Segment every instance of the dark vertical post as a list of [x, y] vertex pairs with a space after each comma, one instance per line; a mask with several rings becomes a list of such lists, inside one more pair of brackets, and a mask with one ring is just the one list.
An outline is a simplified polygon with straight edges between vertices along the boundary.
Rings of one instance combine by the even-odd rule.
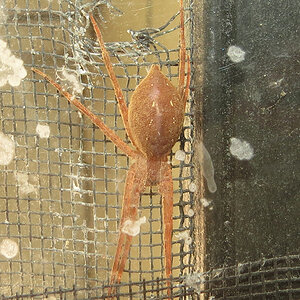
[[[215, 177], [218, 189], [214, 194], [209, 193], [199, 171], [199, 187], [206, 189], [197, 195], [198, 209], [196, 221], [196, 249], [199, 260], [198, 270], [215, 268], [263, 258], [299, 253], [300, 245], [299, 229], [300, 209], [299, 178], [299, 147], [300, 51], [299, 18], [300, 2], [283, 0], [265, 1], [256, 0], [222, 1], [211, 1], [194, 1], [193, 47], [195, 115], [196, 143], [203, 139], [205, 145], [211, 155], [215, 169]], [[198, 200], [203, 196], [212, 200], [212, 209], [202, 207]], [[200, 154], [195, 152], [195, 160], [200, 159]]]

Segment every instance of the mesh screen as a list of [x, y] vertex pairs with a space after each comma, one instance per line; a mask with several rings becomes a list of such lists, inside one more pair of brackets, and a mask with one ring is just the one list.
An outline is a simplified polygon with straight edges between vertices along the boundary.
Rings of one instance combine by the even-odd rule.
[[[299, 278], [300, 268], [300, 255], [287, 256], [261, 260], [224, 268], [215, 269], [205, 273], [192, 273], [186, 276], [172, 279], [171, 291], [172, 293], [172, 299], [233, 299], [231, 300], [246, 299], [264, 300], [271, 299], [299, 299], [300, 295], [300, 282]], [[68, 289], [62, 288], [55, 290], [46, 289], [44, 292], [38, 293], [31, 292], [26, 295], [17, 295], [9, 297], [2, 297], [4, 299], [40, 299], [82, 299], [105, 299], [109, 298], [107, 295], [109, 286], [104, 284], [100, 287], [94, 287], [78, 288], [74, 286]], [[146, 280], [118, 285], [116, 293], [116, 299], [132, 299], [136, 297], [140, 299], [168, 299], [166, 292], [166, 279], [158, 278], [155, 280]]]
[[[136, 86], [145, 76], [149, 67], [154, 63], [160, 64], [165, 75], [177, 86], [178, 68], [179, 3], [173, 0], [157, 1], [146, 0], [142, 1], [26, 0], [2, 0], [0, 10], [1, 58], [7, 56], [7, 48], [15, 58], [22, 59], [28, 74], [18, 87], [10, 77], [11, 70], [1, 69], [0, 83], [11, 80], [10, 84], [0, 84], [0, 141], [6, 141], [7, 146], [0, 150], [6, 155], [0, 158], [0, 293], [4, 299], [107, 299], [109, 277], [116, 246], [125, 176], [130, 163], [127, 157], [120, 151], [94, 126], [60, 95], [51, 85], [29, 70], [34, 66], [60, 81], [66, 71], [77, 79], [83, 89], [80, 101], [97, 115], [124, 140], [128, 142], [110, 81], [100, 55], [100, 50], [87, 16], [92, 11], [100, 26], [127, 103]], [[172, 299], [300, 299], [300, 255], [278, 257], [215, 269], [205, 273], [194, 273], [196, 250], [202, 247], [188, 242], [181, 237], [193, 237], [197, 231], [194, 222], [194, 189], [190, 184], [194, 182], [191, 143], [193, 139], [193, 92], [187, 106], [183, 132], [170, 157], [174, 185]], [[140, 216], [146, 216], [147, 222], [142, 225], [140, 234], [134, 239], [121, 283], [116, 290], [116, 299], [167, 299], [167, 289], [164, 274], [164, 261], [161, 200], [156, 187], [146, 190], [140, 201]], [[193, 11], [193, 1], [185, 1], [185, 12], [187, 39], [192, 41]], [[184, 150], [185, 157], [183, 161], [176, 159], [174, 154], [178, 150]], [[23, 68], [15, 61], [19, 74]], [[17, 248], [16, 256], [11, 257]]]
[[[111, 54], [115, 70], [127, 101], [136, 86], [147, 73], [147, 69], [154, 62], [160, 65], [164, 73], [177, 85], [178, 68], [179, 4], [175, 1], [166, 1], [166, 17], [155, 20], [158, 26], [151, 29], [152, 21], [138, 28], [147, 28], [143, 30], [130, 31], [131, 39], [122, 23], [122, 10], [118, 6], [126, 6], [126, 0], [113, 5], [110, 1], [26, 0], [2, 1], [0, 33], [12, 55], [22, 60], [28, 74], [16, 88], [8, 84], [1, 86], [0, 114], [1, 118], [0, 131], [15, 144], [14, 158], [10, 164], [0, 166], [0, 239], [12, 247], [17, 244], [18, 254], [13, 259], [0, 255], [1, 294], [8, 296], [17, 294], [43, 293], [45, 288], [56, 290], [61, 287], [70, 291], [69, 297], [76, 294], [77, 289], [100, 286], [102, 282], [108, 280], [116, 247], [124, 183], [129, 161], [103, 134], [62, 97], [57, 92], [54, 88], [30, 70], [33, 66], [45, 72], [53, 78], [62, 77], [64, 70], [76, 76], [84, 89], [80, 101], [97, 115], [123, 139], [127, 140], [111, 84], [100, 55], [100, 50], [87, 16], [92, 11], [101, 27], [106, 41], [113, 40], [111, 35], [115, 27], [126, 34], [120, 38], [128, 41], [108, 42], [106, 46]], [[183, 133], [179, 142], [175, 145], [171, 159], [174, 182], [173, 276], [178, 277], [191, 267], [191, 254], [193, 245], [189, 245], [176, 236], [185, 231], [192, 235], [191, 194], [187, 186], [192, 182], [191, 155], [191, 114], [187, 113]], [[141, 234], [134, 239], [127, 265], [121, 282], [142, 282], [156, 279], [164, 274], [161, 200], [156, 188], [146, 190], [140, 201], [140, 215], [147, 217], [147, 223], [142, 225]], [[174, 154], [179, 148], [187, 153], [184, 161], [175, 160]], [[144, 10], [150, 2], [146, 2], [136, 8], [136, 14]], [[136, 284], [135, 292], [143, 290], [143, 284]], [[186, 8], [186, 18], [188, 26], [190, 9]], [[191, 111], [189, 102], [187, 111]]]

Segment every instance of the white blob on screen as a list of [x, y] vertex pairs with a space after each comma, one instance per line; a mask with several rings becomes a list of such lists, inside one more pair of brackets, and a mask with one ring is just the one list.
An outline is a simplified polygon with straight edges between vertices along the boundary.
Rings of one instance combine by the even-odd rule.
[[190, 208], [187, 213], [187, 214], [189, 217], [193, 217], [195, 213], [193, 209]]
[[26, 77], [27, 73], [27, 72], [23, 65], [23, 61], [12, 54], [10, 49], [7, 47], [7, 43], [2, 40], [0, 40], [0, 54], [1, 52], [0, 61], [0, 87], [4, 86], [7, 83], [13, 87], [19, 86], [21, 82], [22, 79]]
[[62, 85], [63, 85], [65, 89], [70, 89], [72, 93], [81, 95], [83, 91], [84, 88], [80, 82], [78, 77], [76, 73], [73, 71], [67, 71], [64, 66], [60, 72], [61, 76], [58, 75], [59, 79], [62, 81]]
[[140, 232], [140, 228], [141, 224], [145, 224], [146, 222], [146, 217], [144, 216], [139, 219], [135, 221], [129, 219], [125, 221], [121, 229], [122, 232], [131, 236], [137, 236]]
[[245, 58], [245, 51], [243, 51], [240, 47], [232, 45], [233, 46], [229, 46], [227, 53], [228, 56], [232, 62], [237, 63], [242, 62]]
[[10, 239], [4, 239], [0, 244], [0, 254], [7, 258], [7, 259], [11, 259], [15, 257], [18, 253], [19, 252], [19, 248], [18, 244], [14, 241]]
[[179, 160], [180, 161], [184, 161], [186, 156], [185, 152], [182, 150], [177, 150], [175, 154], [175, 159]]
[[37, 187], [30, 183], [28, 174], [24, 173], [16, 172], [15, 175], [19, 189], [20, 195], [22, 196], [26, 196], [31, 193], [36, 193], [37, 191]]
[[190, 287], [191, 287], [197, 291], [195, 292], [200, 292], [202, 286], [206, 281], [206, 277], [205, 273], [190, 273], [192, 274], [187, 274], [185, 280], [185, 284]]
[[251, 145], [246, 141], [234, 137], [230, 139], [230, 147], [229, 149], [231, 154], [235, 157], [240, 160], [248, 160], [252, 159], [254, 155], [254, 151]]
[[0, 165], [9, 165], [13, 159], [15, 155], [15, 144], [13, 140], [11, 139], [6, 135], [1, 132], [0, 133]]
[[205, 178], [207, 182], [208, 190], [212, 193], [216, 192], [217, 188], [214, 178], [214, 169], [211, 157], [209, 153], [202, 142], [195, 144], [195, 147], [196, 151], [201, 153], [200, 156], [200, 164], [202, 171], [203, 175]]
[[192, 244], [192, 238], [190, 236], [188, 231], [182, 231], [184, 232], [180, 232], [175, 235], [178, 240], [184, 240], [184, 244], [187, 245], [187, 246]]
[[50, 134], [50, 127], [47, 125], [38, 124], [36, 127], [36, 132], [39, 136], [41, 138], [49, 138]]
[[197, 191], [197, 187], [195, 183], [193, 182], [192, 181], [189, 185], [189, 191], [194, 193], [195, 192]]
[[201, 204], [205, 207], [207, 207], [211, 204], [211, 200], [209, 200], [205, 198], [201, 198], [200, 200]]

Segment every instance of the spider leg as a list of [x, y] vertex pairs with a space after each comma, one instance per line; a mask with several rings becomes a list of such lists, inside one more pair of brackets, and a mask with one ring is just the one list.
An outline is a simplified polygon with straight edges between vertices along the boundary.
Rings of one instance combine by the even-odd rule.
[[185, 38], [184, 27], [184, 13], [183, 0], [180, 0], [180, 44], [179, 63], [179, 91], [181, 95], [184, 89], [185, 73], [186, 48]]
[[[144, 191], [146, 182], [147, 174], [147, 166], [144, 161], [138, 160], [130, 168], [127, 175], [125, 186], [122, 208], [122, 212], [120, 224], [120, 229], [118, 243], [113, 265], [111, 273], [110, 284], [120, 283], [123, 271], [126, 263], [132, 240], [133, 236], [128, 234], [123, 231], [125, 221], [130, 220], [135, 222], [137, 218], [139, 201], [141, 193]], [[111, 286], [108, 292], [110, 296], [115, 289]]]
[[121, 115], [124, 125], [127, 134], [133, 144], [134, 144], [131, 134], [129, 126], [128, 117], [128, 110], [122, 91], [115, 74], [108, 52], [105, 47], [103, 38], [100, 30], [92, 14], [90, 14], [90, 18], [100, 46], [102, 53], [103, 60], [109, 76], [111, 80], [115, 93], [116, 98], [118, 102]]
[[[172, 242], [173, 220], [172, 218], [173, 214], [173, 189], [172, 172], [171, 167], [168, 163], [164, 163], [161, 170], [161, 181], [159, 185], [159, 191], [162, 196], [163, 215], [164, 233], [164, 240], [165, 262], [165, 267], [166, 277], [169, 278], [171, 277], [172, 267]], [[168, 291], [168, 295], [171, 296], [171, 291], [169, 287]], [[170, 283], [168, 280], [168, 285], [170, 288]]]
[[118, 148], [124, 152], [127, 156], [134, 157], [136, 156], [136, 152], [131, 148], [121, 139], [114, 132], [114, 131], [109, 128], [94, 114], [89, 110], [72, 95], [64, 90], [62, 87], [47, 75], [38, 69], [32, 68], [32, 71], [39, 74], [58, 90], [69, 102], [73, 104], [85, 115], [97, 126], [101, 129], [101, 130]]

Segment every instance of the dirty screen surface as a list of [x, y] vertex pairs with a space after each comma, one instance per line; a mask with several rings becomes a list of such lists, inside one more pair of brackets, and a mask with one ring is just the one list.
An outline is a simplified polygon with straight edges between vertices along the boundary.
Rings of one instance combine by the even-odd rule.
[[[126, 140], [124, 127], [115, 100], [113, 89], [100, 56], [100, 51], [86, 14], [92, 11], [98, 21], [114, 63], [116, 72], [127, 101], [135, 87], [147, 73], [147, 69], [154, 62], [159, 64], [166, 75], [177, 85], [178, 64], [179, 2], [170, 0], [158, 5], [157, 1], [141, 1], [132, 9], [126, 1], [53, 1], [16, 1], [2, 1], [0, 27], [2, 46], [7, 54], [15, 57], [13, 70], [6, 71], [19, 73], [20, 86], [9, 79], [1, 86], [0, 113], [0, 138], [5, 141], [5, 157], [0, 167], [0, 243], [11, 252], [0, 255], [0, 270], [1, 294], [8, 296], [18, 293], [41, 292], [46, 288], [50, 289], [95, 286], [108, 280], [116, 247], [124, 183], [129, 160], [94, 126], [39, 76], [31, 72], [30, 67], [34, 66], [62, 83], [71, 93], [77, 93], [80, 101], [97, 115], [122, 138]], [[122, 278], [123, 282], [154, 280], [164, 274], [164, 255], [162, 245], [161, 201], [156, 188], [147, 189], [140, 201], [140, 217], [145, 216], [147, 221], [141, 228], [141, 234], [134, 238], [129, 258]], [[173, 276], [181, 276], [190, 266], [191, 246], [181, 237], [189, 237], [191, 230], [190, 192], [187, 188], [192, 180], [190, 164], [190, 118], [187, 117], [181, 141], [175, 146], [171, 158], [174, 182]], [[132, 32], [133, 40], [126, 30], [142, 28], [159, 28], [149, 32]], [[174, 154], [178, 149], [185, 150], [186, 156], [183, 161], [174, 158]], [[158, 10], [166, 13], [155, 14]], [[72, 81], [65, 81], [66, 76]], [[71, 84], [76, 79], [77, 85]], [[23, 67], [18, 59], [24, 62]]]
[[[125, 176], [130, 162], [108, 139], [46, 82], [29, 69], [34, 66], [60, 81], [68, 90], [78, 94], [79, 99], [123, 139], [127, 140], [111, 84], [100, 56], [100, 50], [86, 15], [92, 10], [102, 31], [127, 102], [136, 86], [147, 73], [147, 69], [155, 61], [176, 86], [178, 71], [178, 1], [66, 1], [1, 1], [0, 22], [1, 75], [0, 112], [0, 270], [1, 293], [8, 299], [17, 299], [21, 293], [25, 298], [53, 296], [57, 299], [103, 299], [107, 293], [107, 283], [116, 247]], [[266, 4], [258, 7], [255, 3], [207, 1], [204, 15], [201, 1], [186, 4], [186, 29], [193, 32], [191, 38], [194, 78], [191, 91], [196, 106], [189, 100], [183, 132], [171, 155], [174, 188], [173, 281], [173, 298], [190, 297], [197, 300], [202, 293], [209, 299], [298, 299], [300, 285], [298, 222], [299, 208], [298, 189], [295, 183], [297, 139], [296, 117], [298, 51], [294, 25], [295, 15], [299, 10], [289, 7], [290, 2], [277, 0], [277, 5]], [[147, 189], [140, 202], [140, 217], [145, 216], [147, 221], [141, 227], [141, 232], [134, 240], [118, 294], [125, 298], [162, 298], [166, 296], [163, 262], [161, 204], [157, 189]], [[217, 192], [213, 182], [194, 175], [202, 168], [196, 160], [207, 151], [194, 137], [194, 170], [191, 165], [192, 124], [200, 124], [205, 144], [214, 162]], [[286, 58], [280, 51], [286, 47], [290, 49]], [[286, 36], [277, 45], [276, 36]], [[14, 65], [13, 69], [5, 69], [5, 64]], [[203, 40], [201, 46], [196, 40], [196, 36]]]

